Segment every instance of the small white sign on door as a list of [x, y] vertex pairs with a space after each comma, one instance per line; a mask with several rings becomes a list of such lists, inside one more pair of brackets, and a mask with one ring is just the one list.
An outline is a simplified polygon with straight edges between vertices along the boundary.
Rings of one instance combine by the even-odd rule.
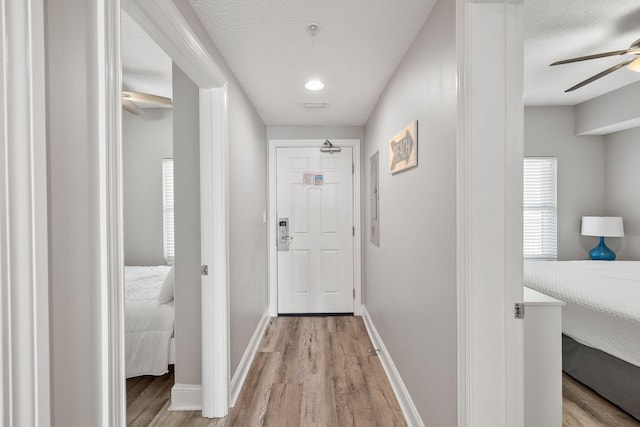
[[321, 173], [315, 172], [303, 172], [303, 185], [305, 190], [312, 189], [324, 189], [324, 174], [320, 172]]
[[313, 188], [314, 180], [314, 175], [316, 175], [312, 172], [306, 172], [304, 173], [303, 174], [303, 185], [305, 190]]

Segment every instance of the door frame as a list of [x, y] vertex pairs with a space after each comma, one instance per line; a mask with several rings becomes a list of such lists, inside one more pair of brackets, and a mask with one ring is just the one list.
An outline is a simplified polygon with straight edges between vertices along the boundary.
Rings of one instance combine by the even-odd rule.
[[0, 0], [0, 42], [0, 134], [0, 255], [0, 366], [2, 373], [0, 384], [0, 425], [15, 424], [45, 426], [51, 423], [49, 288], [47, 193], [47, 158], [45, 80], [45, 55], [44, 6], [42, 0], [14, 1]]
[[[458, 426], [492, 425], [498, 427], [520, 427], [524, 425], [524, 372], [523, 321], [514, 319], [514, 304], [523, 302], [522, 267], [522, 163], [524, 146], [523, 67], [523, 35], [522, 0], [456, 0], [456, 38], [458, 65], [457, 176], [457, 230], [458, 384]], [[486, 241], [492, 241], [492, 251], [486, 249]], [[485, 67], [488, 60], [493, 67]], [[494, 265], [490, 271], [485, 265]]]
[[[122, 0], [122, 7], [151, 37], [188, 76], [199, 87], [200, 153], [201, 241], [201, 260], [203, 265], [208, 265], [212, 274], [201, 276], [202, 324], [202, 396], [201, 401], [203, 417], [223, 417], [228, 414], [230, 369], [229, 358], [228, 206], [229, 202], [228, 181], [228, 112], [227, 107], [228, 79], [172, 0]], [[120, 323], [119, 336], [111, 337], [109, 348], [114, 361], [124, 352], [123, 343], [124, 329]], [[125, 402], [124, 375], [119, 378], [110, 378], [110, 390], [121, 390], [120, 402]], [[113, 244], [122, 248], [122, 231], [110, 235]], [[119, 40], [119, 20], [111, 22], [112, 38]], [[121, 188], [112, 184], [110, 197], [121, 198]], [[120, 180], [119, 174], [111, 173], [108, 177], [113, 180]], [[108, 324], [115, 325], [119, 321], [110, 315]], [[121, 299], [110, 302], [115, 305], [124, 305]], [[119, 5], [117, 11], [112, 9], [112, 14], [120, 14]], [[109, 7], [113, 8], [119, 3], [114, 1]], [[115, 144], [121, 146], [121, 135]], [[107, 122], [108, 127], [114, 125], [112, 120]], [[119, 65], [119, 49], [116, 57]], [[118, 90], [118, 106], [120, 95]]]
[[[268, 213], [268, 242], [269, 246], [268, 255], [269, 276], [268, 281], [268, 310], [271, 317], [278, 317], [277, 302], [277, 283], [277, 232], [276, 227], [277, 211], [276, 188], [277, 156], [277, 148], [320, 148], [325, 139], [270, 139], [269, 143], [268, 156], [268, 198], [269, 202]], [[354, 245], [354, 280], [355, 294], [353, 310], [356, 316], [362, 316], [362, 258], [361, 223], [361, 178], [360, 139], [330, 139], [335, 146], [351, 147], [353, 151], [353, 162], [354, 166], [353, 181], [353, 223], [355, 228]]]

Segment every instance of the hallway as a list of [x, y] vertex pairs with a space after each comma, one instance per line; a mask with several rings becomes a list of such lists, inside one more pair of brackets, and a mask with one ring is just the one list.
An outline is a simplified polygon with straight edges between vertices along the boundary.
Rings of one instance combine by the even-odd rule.
[[[236, 406], [232, 408], [227, 418], [218, 420], [201, 418], [200, 411], [168, 411], [171, 387], [174, 383], [173, 371], [163, 376], [145, 376], [127, 379], [127, 422], [129, 426], [203, 426], [211, 427], [254, 426], [258, 425], [271, 426], [402, 426], [406, 424], [379, 360], [371, 352], [372, 348], [361, 317], [280, 317], [271, 319]], [[639, 426], [639, 423], [583, 385], [563, 373], [563, 427], [607, 426]]]
[[[149, 396], [131, 396], [136, 388], [143, 389], [145, 378], [127, 382], [127, 406], [128, 424], [134, 426], [257, 426], [406, 426], [404, 418], [382, 367], [371, 345], [361, 317], [280, 317], [271, 319], [236, 405], [226, 419], [214, 420], [200, 418], [200, 411], [184, 412], [167, 412], [169, 404], [169, 389], [173, 383], [173, 378], [168, 376], [149, 392]], [[158, 401], [165, 403], [159, 408]]]

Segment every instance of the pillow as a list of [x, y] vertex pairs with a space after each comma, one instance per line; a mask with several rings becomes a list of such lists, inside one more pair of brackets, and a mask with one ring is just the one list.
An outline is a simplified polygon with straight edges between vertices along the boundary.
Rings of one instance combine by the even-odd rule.
[[174, 266], [172, 266], [164, 281], [158, 296], [158, 304], [165, 304], [173, 300], [174, 298], [175, 277]]

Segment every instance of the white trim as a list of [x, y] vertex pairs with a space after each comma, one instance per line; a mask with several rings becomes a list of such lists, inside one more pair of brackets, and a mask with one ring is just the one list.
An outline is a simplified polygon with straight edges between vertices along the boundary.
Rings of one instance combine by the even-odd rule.
[[[201, 402], [204, 417], [224, 417], [229, 411], [229, 305], [228, 260], [228, 145], [227, 78], [175, 5], [172, 0], [122, 0], [122, 7], [154, 40], [189, 77], [200, 89], [201, 208], [201, 222], [207, 226], [202, 231], [202, 263], [209, 266], [209, 276], [202, 276], [202, 336], [203, 370]], [[108, 320], [112, 326], [117, 320], [112, 314]], [[112, 35], [116, 24], [109, 23]], [[121, 243], [121, 233], [113, 240]], [[119, 413], [124, 414], [125, 409], [121, 408]]]
[[228, 225], [228, 143], [225, 124], [227, 115], [226, 88], [220, 89], [200, 89], [200, 139], [201, 207], [201, 257], [203, 265], [209, 265], [209, 274], [202, 276], [201, 288], [202, 314], [202, 359], [203, 401], [202, 408], [204, 417], [223, 417], [227, 415], [229, 407], [229, 332]]
[[362, 310], [363, 320], [374, 349], [378, 350], [378, 357], [383, 367], [409, 427], [424, 427], [424, 424], [398, 371], [379, 334], [376, 329], [367, 309], [363, 305]]
[[178, 9], [172, 0], [122, 0], [122, 7], [152, 38], [197, 86], [204, 88], [222, 87], [227, 83], [227, 79], [223, 71], [218, 66]]
[[268, 308], [270, 316], [274, 317], [278, 317], [277, 302], [277, 235], [273, 227], [277, 217], [276, 198], [276, 184], [275, 180], [272, 176], [272, 172], [277, 169], [276, 147], [270, 141], [268, 149], [268, 157], [267, 161], [268, 165], [268, 216], [267, 220], [268, 242]]
[[98, 5], [97, 36], [98, 40], [97, 70], [98, 74], [98, 126], [100, 181], [100, 250], [103, 255], [101, 259], [101, 323], [102, 349], [101, 353], [102, 375], [102, 410], [103, 426], [126, 426], [126, 396], [124, 360], [124, 296], [122, 224], [122, 161], [121, 120], [122, 116], [121, 97], [120, 24], [120, 4], [118, 0], [109, 1], [99, 0]]
[[470, 79], [468, 65], [471, 61], [469, 49], [463, 48], [471, 44], [470, 33], [467, 29], [469, 24], [469, 12], [466, 0], [457, 0], [456, 11], [457, 78], [458, 82], [458, 101], [456, 178], [457, 233], [456, 252], [457, 276], [457, 370], [457, 401], [458, 427], [471, 426], [471, 379], [470, 366], [471, 362], [470, 345], [470, 306], [468, 296], [470, 292], [469, 270], [470, 262], [470, 246], [468, 242], [471, 230], [470, 214], [472, 205], [470, 191], [470, 158], [471, 151], [468, 121], [470, 114], [467, 99], [469, 92]]
[[46, 140], [44, 22], [43, 1], [35, 0], [17, 2], [2, 0], [0, 6], [0, 149], [0, 336], [2, 381], [0, 381], [0, 424], [45, 426], [51, 423], [50, 393], [48, 261]]
[[353, 160], [354, 164], [353, 185], [354, 209], [354, 224], [355, 228], [354, 245], [354, 284], [355, 288], [354, 309], [354, 315], [359, 316], [363, 315], [362, 292], [362, 238], [361, 195], [361, 165], [360, 142], [358, 139], [358, 143], [353, 145]]
[[[523, 274], [523, 217], [522, 213], [523, 201], [524, 120], [524, 109], [522, 98], [524, 87], [524, 48], [523, 0], [505, 5], [505, 53], [506, 85], [505, 150], [505, 214], [506, 220], [504, 226], [505, 231], [506, 297], [507, 302], [512, 308], [514, 303], [522, 303], [524, 299]], [[508, 308], [505, 313], [507, 340], [507, 380], [506, 389], [507, 403], [506, 424], [511, 427], [523, 427], [525, 422], [524, 367], [524, 322], [516, 320]]]
[[[488, 425], [521, 427], [524, 421], [522, 321], [518, 324], [513, 315], [513, 303], [522, 301], [522, 161], [523, 139], [522, 108], [522, 39], [521, 0], [457, 0], [458, 85], [457, 210], [458, 415], [458, 426]], [[485, 251], [488, 238], [492, 241], [494, 251]], [[492, 67], [486, 68], [487, 54], [491, 59]], [[490, 270], [484, 268], [490, 261], [495, 267]]]
[[256, 328], [235, 372], [231, 381], [231, 396], [230, 401], [231, 407], [235, 406], [239, 395], [261, 341], [271, 318], [267, 309]]
[[[270, 139], [268, 153], [268, 199], [269, 203], [268, 212], [268, 250], [269, 280], [268, 284], [269, 314], [274, 317], [278, 315], [277, 306], [277, 248], [275, 224], [275, 219], [277, 214], [276, 201], [276, 149], [283, 147], [320, 147], [325, 139]], [[355, 297], [353, 303], [354, 315], [362, 315], [362, 259], [361, 228], [361, 184], [360, 139], [331, 139], [331, 142], [337, 145], [352, 148], [353, 160], [355, 168], [353, 179], [353, 223], [355, 228], [354, 245], [354, 277]]]
[[203, 401], [202, 393], [203, 391], [201, 385], [182, 384], [176, 384], [172, 387], [171, 394], [171, 404], [168, 410], [171, 411], [194, 411], [201, 410]]

